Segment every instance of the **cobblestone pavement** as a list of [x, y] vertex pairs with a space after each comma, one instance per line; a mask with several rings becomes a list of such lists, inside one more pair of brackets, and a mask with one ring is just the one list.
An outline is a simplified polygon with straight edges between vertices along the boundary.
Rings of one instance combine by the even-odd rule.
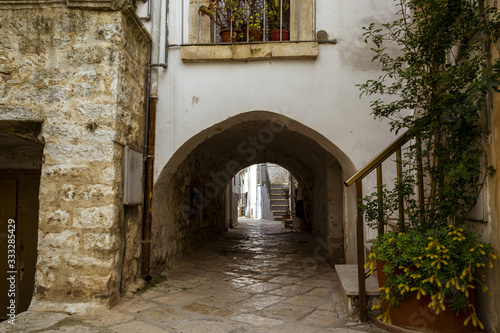
[[339, 293], [339, 282], [336, 273], [321, 257], [322, 247], [316, 243], [311, 234], [283, 228], [282, 222], [244, 219], [225, 236], [194, 254], [184, 259], [174, 268], [165, 272], [166, 280], [147, 290], [123, 297], [119, 304], [110, 310], [92, 314], [74, 315], [59, 313], [26, 312], [18, 316], [16, 326], [12, 327], [5, 322], [0, 325], [0, 332], [13, 332], [82, 333], [93, 332], [140, 333], [180, 332], [184, 333], [293, 332], [315, 333], [332, 332], [339, 333], [382, 332], [371, 324], [358, 325], [354, 319], [346, 317]]

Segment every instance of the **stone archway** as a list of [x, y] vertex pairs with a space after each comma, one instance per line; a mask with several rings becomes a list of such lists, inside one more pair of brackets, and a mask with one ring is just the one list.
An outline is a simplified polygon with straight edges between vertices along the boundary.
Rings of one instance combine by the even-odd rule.
[[225, 231], [225, 211], [224, 194], [227, 184], [236, 173], [243, 168], [256, 163], [270, 162], [278, 164], [291, 171], [311, 194], [307, 205], [308, 213], [311, 217], [313, 234], [321, 239], [326, 245], [331, 263], [352, 262], [354, 248], [353, 233], [348, 230], [354, 230], [351, 225], [355, 222], [355, 201], [353, 193], [344, 190], [342, 183], [345, 174], [352, 174], [355, 168], [349, 158], [324, 136], [288, 117], [265, 111], [252, 111], [234, 116], [203, 131], [193, 137], [180, 147], [165, 166], [155, 184], [153, 199], [152, 262], [153, 270], [159, 271], [184, 255]]

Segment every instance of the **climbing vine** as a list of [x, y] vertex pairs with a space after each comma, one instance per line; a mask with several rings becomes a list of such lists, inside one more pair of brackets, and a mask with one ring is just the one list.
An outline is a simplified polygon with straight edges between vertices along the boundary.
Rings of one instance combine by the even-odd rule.
[[[389, 217], [398, 207], [398, 191], [403, 192], [405, 220], [398, 232], [379, 236], [370, 259], [372, 269], [376, 259], [390, 261], [385, 270], [388, 280], [382, 290], [382, 300], [393, 306], [411, 295], [432, 295], [428, 306], [437, 314], [443, 311], [445, 297], [455, 299], [451, 309], [464, 312], [472, 306], [467, 297], [483, 265], [496, 258], [489, 244], [477, 242], [475, 235], [468, 230], [464, 223], [477, 201], [478, 196], [487, 177], [493, 175], [495, 171], [488, 163], [484, 147], [489, 131], [489, 102], [491, 93], [497, 91], [500, 85], [500, 60], [489, 61], [488, 51], [492, 42], [496, 44], [500, 31], [500, 20], [496, 8], [485, 6], [484, 1], [474, 0], [396, 0], [397, 16], [395, 20], [381, 25], [372, 24], [364, 28], [366, 42], [373, 44], [374, 61], [378, 62], [384, 74], [359, 86], [364, 96], [379, 96], [371, 102], [374, 118], [388, 120], [394, 133], [407, 130], [411, 142], [405, 151], [404, 176], [396, 181], [393, 190], [383, 189], [385, 200], [383, 217]], [[362, 205], [370, 224], [377, 224], [379, 213], [376, 194], [366, 197]], [[424, 180], [423, 201], [416, 200], [415, 186], [420, 178]], [[482, 326], [474, 308], [466, 323]], [[380, 318], [390, 322], [388, 309]], [[468, 258], [460, 250], [463, 246], [467, 250]], [[388, 94], [393, 98], [381, 98]], [[458, 258], [472, 259], [464, 261]]]

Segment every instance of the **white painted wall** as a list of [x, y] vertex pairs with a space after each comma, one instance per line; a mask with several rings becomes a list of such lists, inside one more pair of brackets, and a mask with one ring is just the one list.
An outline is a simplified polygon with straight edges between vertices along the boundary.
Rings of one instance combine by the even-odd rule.
[[[372, 22], [387, 22], [396, 9], [393, 0], [317, 0], [317, 30], [325, 30], [331, 39], [335, 38], [338, 44], [320, 44], [318, 58], [314, 60], [282, 60], [243, 62], [213, 62], [184, 64], [180, 57], [181, 44], [188, 41], [188, 0], [170, 1], [168, 23], [169, 34], [168, 69], [155, 68], [152, 72], [152, 82], [158, 82], [158, 92], [155, 167], [156, 180], [166, 164], [178, 149], [188, 140], [205, 129], [238, 114], [258, 110], [268, 111], [287, 116], [312, 129], [332, 142], [341, 151], [336, 157], [342, 165], [345, 179], [369, 161], [376, 154], [394, 140], [386, 123], [373, 119], [369, 105], [370, 98], [360, 98], [360, 92], [356, 85], [377, 77], [381, 74], [376, 65], [371, 62], [373, 54], [369, 45], [364, 42], [362, 27]], [[152, 0], [153, 18], [150, 27], [154, 42], [152, 63], [164, 62], [165, 24], [166, 0]], [[346, 202], [344, 208], [351, 213], [344, 215], [346, 226], [355, 222], [355, 208], [354, 189], [348, 189], [345, 193]], [[351, 233], [346, 243], [354, 245], [354, 237]], [[249, 194], [249, 200], [253, 200], [255, 214], [256, 197]]]
[[[320, 45], [318, 60], [281, 60], [271, 61], [183, 64], [180, 58], [180, 46], [170, 46], [168, 70], [157, 69], [159, 99], [158, 103], [155, 175], [157, 177], [174, 152], [191, 137], [208, 127], [239, 113], [257, 110], [271, 111], [288, 116], [319, 132], [340, 148], [358, 169], [395, 138], [387, 135], [389, 127], [371, 117], [368, 98], [359, 99], [359, 90], [356, 85], [380, 74], [371, 60], [372, 54], [363, 40], [362, 27], [373, 21], [386, 22], [395, 8], [393, 0], [317, 0], [317, 30], [326, 30], [331, 38], [336, 38], [339, 43]], [[181, 44], [182, 12], [181, 1], [171, 1], [170, 5], [169, 28], [170, 44]], [[164, 36], [160, 35], [160, 56], [162, 52]], [[189, 1], [185, 1], [184, 15], [186, 15]], [[153, 3], [156, 8], [161, 1], [157, 0]], [[187, 35], [187, 21], [183, 32]]]
[[255, 219], [257, 218], [257, 211], [258, 207], [257, 206], [258, 199], [257, 182], [257, 165], [253, 165], [248, 168], [248, 176], [247, 180], [248, 186], [248, 204], [247, 217]]

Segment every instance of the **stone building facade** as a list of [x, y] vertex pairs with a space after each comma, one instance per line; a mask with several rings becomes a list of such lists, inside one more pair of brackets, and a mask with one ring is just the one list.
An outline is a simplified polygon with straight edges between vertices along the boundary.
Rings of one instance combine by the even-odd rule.
[[[140, 222], [142, 218], [141, 206], [123, 206], [122, 162], [124, 146], [143, 153], [146, 101], [145, 90], [152, 38], [140, 21], [129, 2], [117, 0], [105, 1], [48, 1], [4, 1], [0, 6], [0, 131], [4, 147], [8, 140], [17, 144], [6, 145], [11, 157], [2, 154], [0, 168], [5, 169], [38, 169], [40, 182], [38, 231], [33, 225], [29, 232], [38, 236], [35, 288], [32, 308], [74, 312], [98, 305], [113, 303], [120, 296], [120, 290], [134, 283], [139, 275], [141, 236]], [[39, 145], [38, 155], [20, 152], [19, 137], [28, 142]], [[15, 167], [9, 161], [15, 154], [20, 161]]]

